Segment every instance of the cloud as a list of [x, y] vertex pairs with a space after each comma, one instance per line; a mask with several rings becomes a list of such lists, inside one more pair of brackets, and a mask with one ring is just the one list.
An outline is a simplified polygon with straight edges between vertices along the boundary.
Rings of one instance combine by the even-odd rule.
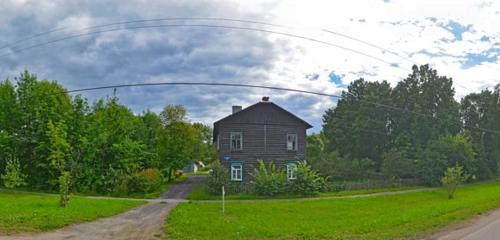
[[[429, 63], [442, 74], [453, 77], [457, 83], [457, 98], [497, 83], [500, 66], [498, 57], [500, 33], [496, 22], [500, 21], [497, 2], [462, 1], [449, 5], [435, 4], [431, 1], [351, 1], [345, 2], [327, 1], [299, 1], [291, 3], [287, 1], [160, 1], [128, 0], [117, 3], [111, 0], [95, 1], [0, 1], [0, 55], [34, 44], [42, 43], [70, 35], [110, 29], [168, 24], [210, 24], [257, 28], [261, 28], [309, 37], [358, 51], [374, 57], [363, 56], [352, 51], [292, 37], [254, 31], [203, 27], [160, 27], [144, 29], [127, 29], [83, 36], [5, 56], [0, 61], [0, 78], [15, 77], [24, 69], [37, 73], [39, 77], [57, 80], [69, 89], [116, 84], [162, 82], [209, 82], [240, 83], [283, 87], [338, 94], [351, 82], [359, 78], [374, 81], [386, 80], [394, 85], [408, 74], [412, 65]], [[229, 87], [162, 86], [158, 87], [122, 88], [117, 90], [117, 96], [138, 114], [147, 108], [158, 112], [165, 104], [184, 104], [187, 108], [191, 119], [209, 124], [231, 112], [231, 104], [249, 106], [265, 95], [271, 96], [271, 100], [297, 114], [315, 126], [313, 132], [321, 129], [321, 117], [326, 109], [335, 106], [337, 99], [289, 92]], [[279, 27], [264, 26], [257, 24], [203, 20], [180, 20], [134, 23], [89, 29], [89, 27], [108, 23], [153, 18], [195, 17], [233, 18], [275, 23], [285, 26]], [[112, 89], [82, 93], [92, 100], [113, 94]], [[320, 31], [327, 29], [362, 40], [363, 42]], [[25, 41], [18, 40], [49, 30], [54, 31]], [[374, 46], [386, 48], [388, 52]]]

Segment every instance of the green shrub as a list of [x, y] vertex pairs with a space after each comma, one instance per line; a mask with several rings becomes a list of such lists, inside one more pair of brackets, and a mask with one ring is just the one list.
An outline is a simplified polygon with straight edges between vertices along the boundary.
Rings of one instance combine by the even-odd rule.
[[128, 192], [136, 192], [147, 193], [152, 192], [159, 188], [163, 184], [165, 180], [161, 172], [157, 169], [152, 168], [148, 168], [138, 172], [132, 175], [128, 181]]
[[269, 167], [267, 168], [262, 160], [259, 160], [259, 168], [255, 170], [254, 176], [253, 174], [254, 179], [252, 183], [256, 194], [265, 195], [271, 195], [269, 196], [281, 194], [285, 192], [286, 181], [286, 177], [284, 171], [278, 171], [274, 163], [272, 162], [269, 163]]
[[217, 161], [212, 164], [212, 168], [210, 172], [209, 176], [207, 180], [207, 186], [206, 188], [209, 194], [221, 194], [222, 190], [222, 186], [228, 187], [229, 183], [229, 176], [228, 171], [225, 167], [221, 165], [220, 161]]
[[6, 162], [5, 173], [1, 175], [2, 180], [5, 187], [11, 189], [26, 185], [25, 181], [26, 175], [22, 174], [20, 164], [18, 159], [14, 157], [9, 157]]
[[59, 178], [59, 182], [60, 202], [60, 206], [63, 207], [67, 207], [68, 204], [70, 199], [70, 189], [71, 177], [69, 172], [68, 171], [64, 171]]
[[447, 169], [442, 179], [441, 178], [441, 183], [447, 188], [448, 194], [448, 199], [452, 199], [456, 190], [459, 185], [467, 180], [468, 176], [467, 174], [464, 174], [463, 169], [461, 166], [454, 166], [456, 167], [451, 167]]
[[325, 182], [323, 178], [319, 176], [317, 172], [311, 169], [311, 167], [304, 161], [298, 162], [297, 168], [295, 173], [296, 179], [288, 181], [288, 191], [293, 194], [310, 195], [315, 195], [324, 188]]

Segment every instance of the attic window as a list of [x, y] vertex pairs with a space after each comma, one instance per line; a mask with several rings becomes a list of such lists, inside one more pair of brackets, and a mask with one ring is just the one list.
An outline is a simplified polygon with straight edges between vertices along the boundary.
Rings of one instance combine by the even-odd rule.
[[287, 150], [290, 151], [297, 151], [297, 134], [287, 134]]
[[231, 151], [237, 151], [242, 150], [242, 133], [240, 132], [231, 132], [230, 135], [231, 144], [230, 147]]

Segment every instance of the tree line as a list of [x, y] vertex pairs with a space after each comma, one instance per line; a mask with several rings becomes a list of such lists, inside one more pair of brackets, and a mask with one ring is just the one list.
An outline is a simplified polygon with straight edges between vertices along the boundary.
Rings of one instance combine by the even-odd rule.
[[[179, 105], [167, 105], [161, 113], [157, 114], [148, 110], [138, 115], [122, 104], [115, 95], [100, 99], [91, 104], [80, 95], [70, 96], [64, 87], [54, 81], [40, 80], [34, 75], [25, 70], [14, 82], [7, 80], [0, 82], [0, 176], [22, 176], [25, 187], [38, 190], [58, 190], [58, 178], [67, 171], [71, 176], [71, 185], [74, 190], [80, 192], [110, 193], [116, 192], [122, 182], [134, 174], [147, 169], [158, 169], [170, 180], [173, 176], [174, 171], [182, 168], [192, 161], [208, 161], [214, 158], [214, 149], [211, 143], [211, 128], [200, 123], [190, 123], [186, 117], [186, 109]], [[16, 174], [11, 174], [16, 165], [20, 172]]]
[[336, 106], [327, 110], [323, 117], [323, 129], [321, 133], [308, 136], [308, 161], [322, 174], [336, 180], [352, 180], [376, 178], [395, 179], [414, 178], [428, 185], [437, 185], [448, 167], [462, 166], [465, 173], [471, 175], [470, 180], [478, 180], [494, 178], [499, 175], [500, 151], [500, 84], [492, 90], [483, 90], [479, 93], [470, 93], [459, 102], [455, 100], [455, 91], [452, 85], [452, 79], [441, 75], [427, 65], [413, 66], [412, 73], [393, 87], [386, 81], [370, 82], [360, 79], [352, 82], [342, 94]]

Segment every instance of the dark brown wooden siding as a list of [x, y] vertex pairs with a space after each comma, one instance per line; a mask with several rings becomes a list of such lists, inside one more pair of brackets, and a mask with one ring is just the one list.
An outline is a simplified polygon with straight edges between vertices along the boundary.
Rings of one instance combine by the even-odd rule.
[[[243, 181], [247, 182], [252, 179], [251, 175], [258, 166], [258, 160], [263, 160], [267, 165], [271, 160], [280, 168], [284, 166], [286, 162], [306, 159], [306, 128], [309, 127], [292, 115], [270, 104], [261, 104], [261, 105], [223, 121], [218, 122], [217, 131], [219, 142], [219, 148], [218, 152], [219, 158], [224, 165], [229, 169], [231, 162], [243, 162]], [[243, 147], [241, 151], [230, 151], [230, 132], [241, 132], [243, 140]], [[297, 151], [288, 151], [286, 146], [287, 142], [287, 134], [297, 134], [298, 140], [298, 147]]]

